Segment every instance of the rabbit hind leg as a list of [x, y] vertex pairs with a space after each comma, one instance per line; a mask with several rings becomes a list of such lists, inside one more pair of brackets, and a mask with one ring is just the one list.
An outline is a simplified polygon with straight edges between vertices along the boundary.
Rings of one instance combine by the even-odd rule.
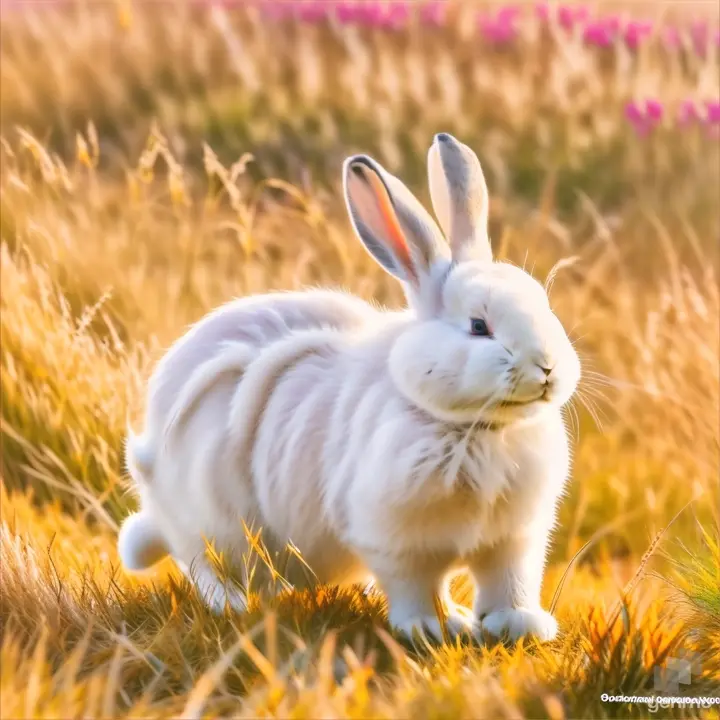
[[209, 609], [216, 614], [222, 614], [227, 606], [234, 612], [244, 612], [247, 608], [247, 598], [241, 589], [232, 585], [230, 581], [223, 581], [204, 554], [200, 554], [187, 563], [176, 559], [177, 564], [186, 577], [190, 580]]

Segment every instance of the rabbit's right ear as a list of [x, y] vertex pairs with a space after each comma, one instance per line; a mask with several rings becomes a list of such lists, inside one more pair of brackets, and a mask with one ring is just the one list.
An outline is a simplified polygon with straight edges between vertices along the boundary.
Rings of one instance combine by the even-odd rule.
[[402, 182], [382, 168], [377, 162], [364, 155], [357, 155], [349, 158], [344, 162], [343, 175], [345, 199], [354, 229], [368, 251], [384, 269], [416, 290], [430, 274], [433, 264], [439, 259], [449, 259], [449, 250], [440, 230], [430, 215]]
[[472, 150], [447, 133], [439, 133], [435, 137], [428, 154], [428, 173], [431, 198], [436, 215], [451, 247], [453, 261], [474, 260], [492, 261], [492, 253], [488, 232], [488, 216], [489, 194], [479, 160]]

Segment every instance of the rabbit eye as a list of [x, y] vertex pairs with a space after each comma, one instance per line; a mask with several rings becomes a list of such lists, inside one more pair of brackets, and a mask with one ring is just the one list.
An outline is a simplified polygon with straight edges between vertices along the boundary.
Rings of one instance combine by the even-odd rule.
[[471, 318], [470, 323], [470, 334], [474, 336], [489, 337], [491, 333], [489, 328], [485, 320], [481, 318]]

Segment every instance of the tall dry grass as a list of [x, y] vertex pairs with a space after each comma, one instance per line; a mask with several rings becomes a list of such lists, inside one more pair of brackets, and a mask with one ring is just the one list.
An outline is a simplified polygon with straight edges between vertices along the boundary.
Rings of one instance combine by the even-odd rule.
[[[0, 205], [0, 379], [2, 391], [2, 633], [2, 717], [185, 715], [559, 717], [643, 716], [643, 706], [602, 704], [600, 693], [651, 693], [654, 668], [682, 649], [700, 653], [702, 668], [687, 692], [718, 692], [718, 408], [720, 144], [699, 130], [680, 132], [670, 124], [639, 140], [624, 120], [624, 104], [635, 97], [659, 96], [668, 107], [688, 97], [718, 96], [718, 58], [668, 55], [653, 45], [636, 58], [622, 49], [602, 53], [526, 24], [522, 42], [502, 50], [479, 46], [466, 29], [467, 5], [457, 4], [449, 26], [431, 33], [417, 25], [402, 33], [263, 22], [253, 11], [212, 12], [178, 6], [93, 6], [4, 16], [0, 25]], [[248, 615], [212, 618], [168, 563], [151, 582], [124, 575], [113, 547], [117, 524], [132, 505], [122, 473], [122, 441], [126, 420], [141, 412], [144, 380], [165, 347], [204, 312], [236, 295], [317, 284], [341, 285], [392, 306], [402, 302], [398, 287], [369, 261], [352, 234], [338, 193], [339, 161], [351, 151], [372, 152], [425, 199], [424, 156], [434, 131], [454, 131], [479, 151], [491, 186], [495, 254], [524, 266], [550, 285], [552, 303], [584, 357], [585, 381], [568, 418], [575, 441], [574, 471], [553, 547], [543, 596], [556, 607], [565, 635], [549, 646], [408, 648], [385, 632], [382, 598], [326, 589], [253, 605]], [[456, 597], [467, 599], [467, 585], [459, 583]]]

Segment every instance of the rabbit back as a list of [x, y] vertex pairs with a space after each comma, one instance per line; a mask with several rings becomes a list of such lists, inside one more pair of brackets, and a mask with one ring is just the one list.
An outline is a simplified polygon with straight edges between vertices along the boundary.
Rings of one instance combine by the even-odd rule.
[[375, 315], [376, 311], [367, 302], [347, 293], [329, 290], [314, 290], [303, 292], [280, 292], [237, 299], [209, 313], [171, 346], [159, 362], [149, 381], [147, 403], [147, 425], [157, 429], [162, 428], [184, 386], [196, 370], [230, 343], [260, 349], [297, 330], [321, 327], [348, 329], [359, 326]]

